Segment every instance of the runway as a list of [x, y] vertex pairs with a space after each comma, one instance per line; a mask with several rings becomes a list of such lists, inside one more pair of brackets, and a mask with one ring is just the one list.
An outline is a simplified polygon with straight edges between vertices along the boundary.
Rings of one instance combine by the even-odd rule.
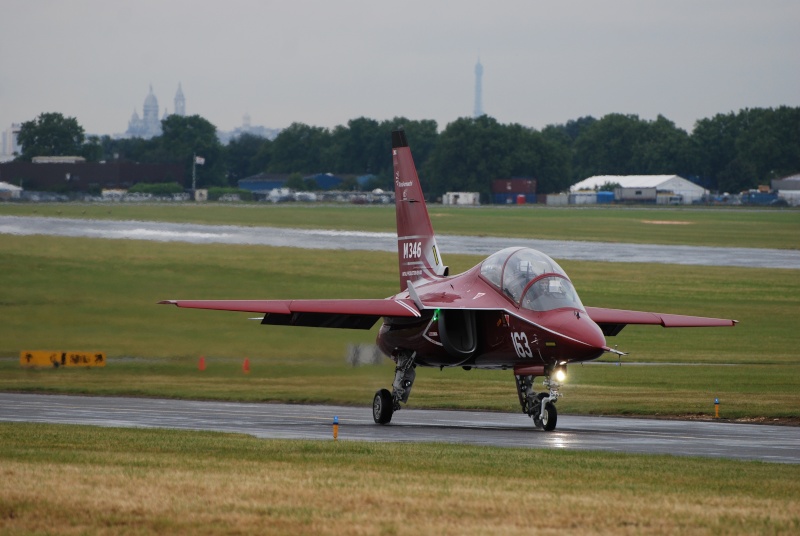
[[665, 454], [800, 464], [800, 428], [795, 427], [709, 422], [559, 415], [557, 429], [549, 434], [536, 429], [525, 415], [490, 412], [404, 409], [396, 413], [390, 425], [382, 426], [373, 423], [370, 407], [355, 407], [219, 402], [113, 397], [94, 397], [0, 393], [0, 421], [78, 424], [112, 427], [134, 427], [216, 431], [248, 434], [259, 438], [331, 440], [333, 416], [339, 416], [339, 440], [397, 442], [434, 442], [490, 446], [601, 451], [620, 453]]
[[[397, 239], [394, 233], [265, 227], [254, 227], [156, 222], [9, 216], [0, 216], [0, 234], [25, 235], [44, 235], [94, 238], [146, 240], [163, 242], [174, 241], [202, 244], [212, 243], [258, 245], [315, 249], [340, 249], [397, 252]], [[800, 269], [800, 251], [794, 250], [686, 246], [527, 239], [502, 237], [481, 237], [450, 235], [437, 235], [442, 253], [466, 254], [486, 256], [506, 247], [517, 246], [529, 247], [546, 253], [555, 259], [716, 266], [727, 266]]]

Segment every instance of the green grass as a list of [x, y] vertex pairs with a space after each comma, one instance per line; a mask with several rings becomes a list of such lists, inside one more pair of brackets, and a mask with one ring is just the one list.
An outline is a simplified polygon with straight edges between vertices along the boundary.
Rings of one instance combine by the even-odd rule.
[[[110, 359], [106, 369], [28, 369], [20, 367], [17, 360], [0, 360], [0, 389], [7, 391], [99, 395], [117, 395], [260, 402], [331, 403], [368, 407], [377, 388], [389, 386], [393, 377], [393, 364], [388, 361], [379, 366], [347, 367], [343, 358], [326, 360], [303, 360], [280, 362], [269, 359], [251, 359], [251, 373], [242, 372], [243, 359], [229, 358], [206, 359], [206, 371], [198, 371], [198, 358], [160, 360], [146, 359]], [[690, 366], [657, 365], [623, 366], [578, 365], [570, 367], [568, 380], [562, 389], [559, 411], [563, 413], [601, 415], [648, 415], [690, 418], [711, 418], [714, 414], [714, 398], [720, 398], [721, 416], [725, 420], [800, 422], [800, 365], [712, 365]], [[420, 369], [407, 408], [481, 409], [510, 412], [520, 411], [511, 372]]]
[[800, 529], [800, 466], [726, 460], [432, 444], [394, 444], [333, 441], [266, 441], [242, 435], [168, 430], [116, 429], [40, 424], [0, 423], [0, 532], [6, 534], [257, 534], [505, 534], [533, 529], [538, 533], [596, 534], [601, 533], [796, 534]]
[[[5, 280], [0, 302], [0, 356], [11, 358], [0, 362], [0, 389], [6, 390], [225, 399], [368, 404], [376, 388], [391, 384], [392, 365], [353, 369], [344, 363], [348, 343], [373, 343], [377, 331], [335, 330], [265, 326], [247, 320], [248, 314], [187, 310], [155, 305], [158, 300], [178, 298], [240, 298], [385, 297], [397, 291], [395, 255], [377, 252], [310, 251], [301, 249], [0, 235], [0, 270]], [[573, 366], [560, 408], [565, 412], [615, 414], [710, 415], [714, 396], [723, 399], [723, 416], [733, 418], [797, 418], [800, 401], [797, 313], [800, 308], [800, 285], [796, 271], [576, 262], [563, 262], [587, 305], [736, 318], [741, 322], [736, 328], [674, 329], [629, 326], [608, 342], [632, 353], [624, 361], [736, 364], [740, 366], [675, 367]], [[453, 407], [517, 411], [516, 394], [510, 372], [420, 369], [410, 402], [411, 407]], [[105, 370], [23, 370], [16, 360], [21, 349], [106, 351], [110, 363]], [[480, 261], [477, 257], [451, 256], [447, 260], [456, 273]], [[251, 358], [253, 372], [247, 377], [240, 371], [243, 357]], [[195, 367], [200, 355], [208, 357], [209, 369], [201, 374]]]
[[[790, 249], [800, 249], [800, 210], [791, 209], [707, 208], [651, 207], [647, 208], [607, 207], [583, 207], [557, 208], [544, 206], [455, 208], [432, 204], [429, 208], [434, 227], [438, 233], [463, 235], [494, 236], [564, 240], [590, 240], [612, 242]], [[125, 219], [258, 226], [339, 229], [384, 232], [395, 232], [395, 214], [393, 206], [327, 206], [297, 204], [281, 205], [169, 204], [124, 205], [120, 204], [0, 204], [0, 215], [28, 215], [106, 219]]]

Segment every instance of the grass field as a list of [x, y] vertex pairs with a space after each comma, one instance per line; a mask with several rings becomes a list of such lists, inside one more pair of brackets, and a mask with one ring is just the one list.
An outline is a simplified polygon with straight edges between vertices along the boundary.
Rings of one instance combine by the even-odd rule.
[[[228, 434], [0, 422], [0, 534], [502, 534], [528, 530], [544, 534], [797, 534], [800, 530], [800, 467], [726, 460], [429, 444], [275, 441]], [[301, 249], [0, 235], [0, 320], [0, 390], [255, 401], [316, 402], [368, 406], [376, 389], [391, 384], [393, 364], [352, 368], [345, 363], [346, 346], [373, 342], [377, 331], [324, 330], [260, 326], [245, 314], [187, 310], [155, 305], [158, 300], [180, 298], [375, 298], [396, 293], [397, 267], [394, 254], [376, 252], [310, 251]], [[653, 415], [709, 419], [718, 396], [722, 418], [764, 422], [800, 423], [799, 282], [797, 271], [562, 261], [587, 305], [736, 318], [742, 323], [731, 329], [677, 330], [629, 326], [609, 342], [632, 354], [622, 364], [571, 366], [560, 413]], [[565, 228], [585, 239], [797, 248], [798, 212], [487, 209], [459, 211], [437, 207], [431, 210], [437, 230], [455, 233], [563, 238]], [[24, 209], [63, 212], [59, 215], [393, 231], [394, 211], [376, 207], [135, 206], [46, 205]], [[471, 408], [519, 411], [511, 372], [420, 369], [408, 407]], [[23, 369], [17, 359], [21, 349], [103, 350], [110, 356], [103, 369]], [[452, 274], [467, 269], [481, 258], [447, 255]], [[684, 225], [642, 224], [644, 220], [692, 222]], [[0, 205], [0, 215], [19, 210], [17, 205]], [[251, 373], [242, 373], [243, 357], [250, 357]], [[196, 368], [199, 356], [206, 356], [206, 371]]]
[[[344, 363], [348, 343], [373, 343], [376, 332], [259, 326], [244, 314], [186, 310], [154, 305], [161, 299], [190, 298], [384, 297], [396, 292], [396, 262], [393, 254], [376, 252], [309, 251], [301, 249], [0, 235], [0, 269], [6, 285], [0, 303], [0, 356], [11, 358], [0, 361], [0, 390], [191, 397], [236, 400], [280, 400], [368, 405], [375, 390], [392, 382], [391, 365], [353, 369]], [[720, 397], [725, 418], [800, 418], [800, 336], [795, 315], [800, 308], [800, 284], [795, 271], [575, 262], [564, 262], [585, 304], [735, 318], [742, 322], [736, 328], [674, 330], [629, 326], [609, 342], [632, 354], [625, 361], [699, 364], [704, 366], [572, 366], [561, 412], [615, 414], [710, 415], [714, 397]], [[516, 411], [518, 406], [510, 372], [419, 369], [410, 407], [484, 408]], [[22, 370], [15, 359], [23, 349], [103, 350], [111, 359], [105, 370]], [[447, 256], [454, 273], [467, 268], [481, 259], [467, 256]], [[209, 369], [201, 374], [195, 367], [200, 354], [208, 357]], [[245, 377], [240, 368], [244, 356], [252, 360], [252, 373]]]
[[724, 460], [543, 450], [489, 448], [453, 445], [338, 442], [265, 441], [242, 435], [165, 430], [107, 429], [76, 426], [0, 423], [0, 533], [7, 534], [500, 534], [523, 531], [541, 534], [797, 534], [800, 529], [800, 466]]
[[[457, 208], [430, 205], [429, 210], [437, 233], [479, 236], [503, 236], [528, 238], [709, 246], [796, 249], [800, 249], [800, 209], [778, 209], [663, 207], [639, 208], [617, 207], [583, 207], [557, 208], [545, 206]], [[344, 206], [244, 204], [229, 205], [221, 204], [130, 205], [116, 204], [9, 204], [0, 204], [0, 215], [28, 215], [106, 219], [123, 219], [239, 225], [337, 229], [388, 232], [395, 232], [395, 215], [393, 206]]]

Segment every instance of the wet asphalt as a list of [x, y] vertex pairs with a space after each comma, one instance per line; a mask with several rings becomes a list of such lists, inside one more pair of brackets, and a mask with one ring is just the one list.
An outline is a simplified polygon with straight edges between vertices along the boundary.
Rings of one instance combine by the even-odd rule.
[[[43, 235], [96, 238], [145, 240], [165, 242], [176, 241], [200, 244], [236, 244], [307, 248], [312, 249], [367, 250], [393, 252], [397, 250], [396, 234], [355, 231], [313, 230], [287, 228], [165, 223], [161, 222], [98, 220], [34, 217], [0, 216], [0, 234], [27, 235]], [[520, 246], [534, 248], [560, 260], [587, 260], [591, 261], [769, 268], [800, 269], [800, 250], [707, 247], [525, 239], [516, 238], [437, 235], [438, 247], [445, 257], [448, 253], [487, 256], [505, 247]]]

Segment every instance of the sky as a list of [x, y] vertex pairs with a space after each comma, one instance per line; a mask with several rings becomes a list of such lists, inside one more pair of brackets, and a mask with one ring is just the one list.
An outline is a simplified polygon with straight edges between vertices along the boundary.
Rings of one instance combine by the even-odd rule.
[[0, 131], [49, 111], [76, 118], [89, 135], [123, 133], [134, 110], [140, 114], [151, 84], [161, 109], [171, 110], [179, 82], [182, 86], [188, 114], [199, 114], [221, 130], [233, 130], [250, 114], [252, 124], [281, 129], [295, 122], [331, 128], [361, 116], [381, 120], [399, 117], [436, 120], [440, 130], [459, 117], [473, 116], [476, 61], [483, 64], [483, 110], [502, 123], [517, 123], [538, 129], [589, 115], [599, 118], [610, 113], [634, 114], [651, 121], [661, 114], [689, 132], [696, 120], [752, 107], [800, 106], [800, 2], [793, 0], [744, 1], [740, 0], [549, 0], [371, 1], [162, 0], [4, 0], [0, 6]]

